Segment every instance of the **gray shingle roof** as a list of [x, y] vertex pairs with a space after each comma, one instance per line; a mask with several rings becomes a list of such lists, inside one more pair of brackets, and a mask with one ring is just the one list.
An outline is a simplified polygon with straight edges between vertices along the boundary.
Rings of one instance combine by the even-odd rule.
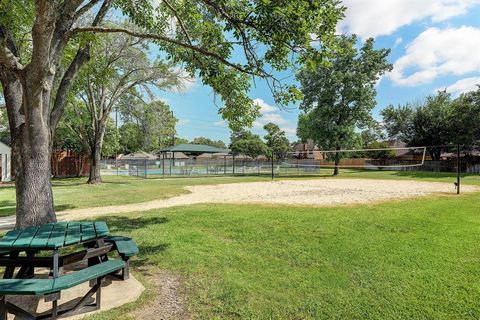
[[192, 144], [180, 144], [172, 147], [165, 148], [160, 150], [160, 152], [177, 152], [198, 153], [215, 153], [230, 152], [230, 150], [228, 149], [224, 149], [206, 145]]

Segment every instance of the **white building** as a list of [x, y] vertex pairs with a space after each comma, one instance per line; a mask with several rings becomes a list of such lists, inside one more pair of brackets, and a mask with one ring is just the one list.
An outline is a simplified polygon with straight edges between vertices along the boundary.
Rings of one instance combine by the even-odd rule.
[[6, 182], [11, 180], [11, 148], [3, 143], [1, 141], [0, 143], [0, 181], [2, 182]]

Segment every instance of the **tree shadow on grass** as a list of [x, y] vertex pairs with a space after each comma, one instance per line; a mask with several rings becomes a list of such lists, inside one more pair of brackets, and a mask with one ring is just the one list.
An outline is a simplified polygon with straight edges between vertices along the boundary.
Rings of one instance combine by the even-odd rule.
[[[121, 234], [124, 232], [131, 232], [135, 230], [142, 229], [148, 226], [167, 223], [168, 219], [164, 217], [137, 217], [133, 218], [122, 216], [111, 216], [99, 218], [106, 222], [111, 234]], [[142, 239], [135, 239], [139, 249], [139, 253], [132, 261], [132, 266], [137, 268], [140, 267], [150, 266], [154, 263], [148, 258], [168, 249], [170, 245], [166, 243], [162, 243], [154, 244], [143, 244]]]
[[0, 217], [3, 217], [13, 215], [15, 214], [15, 201], [11, 200], [4, 200], [0, 201]]
[[[0, 217], [5, 217], [15, 215], [16, 211], [16, 205], [15, 201], [7, 200], [2, 200], [4, 201], [0, 201]], [[75, 206], [66, 204], [62, 205], [57, 205], [55, 206], [55, 210], [56, 212], [60, 212], [68, 209], [72, 209], [76, 207]]]
[[137, 268], [142, 267], [146, 267], [151, 266], [155, 263], [148, 257], [157, 255], [158, 253], [166, 251], [169, 248], [170, 244], [164, 243], [160, 243], [162, 244], [154, 245], [138, 245], [139, 249], [139, 254], [133, 259], [132, 260], [132, 266]]
[[139, 217], [131, 218], [123, 216], [110, 216], [104, 217], [98, 219], [106, 222], [108, 226], [111, 233], [122, 232], [122, 231], [126, 232], [130, 232], [137, 229], [141, 229], [151, 225], [167, 223], [168, 219], [164, 217], [152, 217], [148, 218], [144, 217]]
[[[88, 186], [87, 182], [87, 178], [83, 177], [79, 177], [81, 178], [56, 178], [52, 179], [52, 187], [67, 187], [84, 186]], [[103, 181], [102, 184], [107, 185], [120, 185], [131, 184], [132, 181], [130, 181], [127, 179], [123, 179], [119, 181]]]
[[[452, 178], [452, 179], [456, 178], [456, 173], [446, 172], [429, 172], [407, 171], [396, 171], [398, 172], [394, 172], [390, 175], [400, 177], [406, 177], [416, 179], [426, 178], [431, 179], [437, 179]], [[461, 174], [462, 179], [463, 178], [469, 176], [468, 174]]]

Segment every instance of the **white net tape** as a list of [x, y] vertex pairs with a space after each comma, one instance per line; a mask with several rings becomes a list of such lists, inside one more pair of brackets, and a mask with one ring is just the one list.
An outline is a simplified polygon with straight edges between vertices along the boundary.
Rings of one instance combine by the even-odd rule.
[[[419, 167], [424, 165], [427, 152], [427, 147], [405, 147], [401, 148], [389, 148], [367, 149], [335, 150], [327, 150], [299, 151], [287, 154], [283, 159], [279, 159], [281, 167], [286, 168], [307, 168], [311, 169], [320, 168], [379, 168], [398, 168]], [[337, 155], [340, 159], [339, 164], [336, 165], [334, 159]]]

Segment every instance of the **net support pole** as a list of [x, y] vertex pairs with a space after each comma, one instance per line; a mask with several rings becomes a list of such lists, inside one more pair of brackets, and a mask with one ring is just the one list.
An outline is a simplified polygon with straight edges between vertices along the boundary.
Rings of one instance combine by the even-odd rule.
[[272, 151], [271, 162], [271, 178], [273, 181], [274, 177], [274, 156]]
[[461, 171], [460, 164], [460, 146], [458, 143], [457, 148], [457, 186], [456, 184], [457, 190], [457, 194], [460, 194], [460, 169]]
[[162, 178], [166, 177], [165, 176], [165, 153], [162, 153]]

